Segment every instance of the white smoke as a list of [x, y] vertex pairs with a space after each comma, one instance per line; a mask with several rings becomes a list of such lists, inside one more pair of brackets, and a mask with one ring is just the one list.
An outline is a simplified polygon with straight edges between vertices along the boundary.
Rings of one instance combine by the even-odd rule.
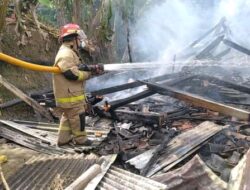
[[201, 0], [165, 0], [164, 2], [158, 3], [146, 10], [136, 22], [133, 35], [133, 50], [136, 61], [154, 61], [158, 60], [173, 61], [174, 55], [182, 50], [209, 30], [217, 23], [219, 22], [222, 17], [225, 17], [230, 28], [232, 40], [240, 44], [250, 48], [250, 39], [248, 39], [250, 31], [250, 23], [249, 19], [250, 13], [250, 0]]
[[[194, 41], [198, 39], [219, 22], [224, 16], [227, 21], [226, 23], [229, 27], [231, 32], [229, 36], [231, 40], [249, 49], [250, 49], [250, 40], [249, 36], [250, 32], [250, 0], [164, 0], [155, 0], [154, 6], [152, 4], [140, 14], [139, 13], [131, 32], [132, 57], [134, 62], [157, 61], [169, 63], [169, 69], [162, 69], [155, 71], [150, 70], [150, 75], [146, 76], [145, 74], [131, 75], [129, 73], [122, 75], [114, 75], [111, 77], [103, 77], [102, 80], [98, 79], [92, 79], [92, 83], [88, 85], [89, 89], [94, 90], [106, 87], [114, 86], [120, 84], [127, 83], [129, 78], [140, 79], [153, 77], [153, 75], [158, 75], [165, 74], [168, 72], [172, 72], [174, 56], [185, 48]], [[178, 71], [178, 59], [175, 65], [175, 71]], [[139, 7], [139, 11], [143, 8]]]

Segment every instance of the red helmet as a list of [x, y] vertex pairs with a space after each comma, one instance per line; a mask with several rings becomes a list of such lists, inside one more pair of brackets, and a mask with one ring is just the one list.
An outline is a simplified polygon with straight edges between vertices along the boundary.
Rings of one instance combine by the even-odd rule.
[[[70, 35], [74, 34], [78, 35], [83, 38], [85, 38], [85, 36], [86, 36], [83, 31], [84, 30], [81, 30], [80, 26], [76, 24], [70, 23], [71, 24], [67, 24], [62, 27], [61, 26], [59, 39], [62, 40], [62, 38], [63, 38]], [[82, 36], [83, 34], [84, 34], [84, 36]]]

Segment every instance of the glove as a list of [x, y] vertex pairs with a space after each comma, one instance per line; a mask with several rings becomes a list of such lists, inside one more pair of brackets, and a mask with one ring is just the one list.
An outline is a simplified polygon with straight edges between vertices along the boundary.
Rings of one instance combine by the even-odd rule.
[[91, 72], [93, 74], [102, 74], [104, 71], [104, 66], [100, 64], [92, 65], [80, 64], [78, 67], [79, 70], [84, 71]]

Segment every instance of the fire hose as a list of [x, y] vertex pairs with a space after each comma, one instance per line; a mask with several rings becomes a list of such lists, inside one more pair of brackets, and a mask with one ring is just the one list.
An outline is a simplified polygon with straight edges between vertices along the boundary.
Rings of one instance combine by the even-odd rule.
[[[147, 70], [160, 68], [163, 69], [163, 68], [169, 66], [166, 64], [161, 63], [163, 62], [145, 62], [141, 63], [118, 63], [106, 64], [88, 65], [87, 67], [87, 71], [96, 69], [96, 67], [102, 67], [98, 69], [102, 69], [105, 71], [122, 71], [141, 70]], [[35, 71], [45, 72], [56, 73], [61, 73], [60, 68], [55, 66], [46, 66], [35, 64], [12, 57], [3, 53], [0, 53], [0, 61], [1, 61], [18, 66], [27, 69]]]
[[45, 72], [56, 73], [61, 73], [61, 71], [59, 67], [51, 66], [45, 66], [39, 65], [24, 61], [20, 60], [5, 54], [1, 53], [0, 54], [0, 60], [5, 62], [11, 64], [27, 69], [35, 71]]

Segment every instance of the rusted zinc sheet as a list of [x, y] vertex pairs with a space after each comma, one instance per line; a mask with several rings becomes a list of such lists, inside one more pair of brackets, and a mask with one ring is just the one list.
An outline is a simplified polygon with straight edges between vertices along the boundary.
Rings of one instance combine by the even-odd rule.
[[226, 115], [233, 116], [239, 119], [249, 121], [250, 119], [250, 112], [248, 111], [236, 108], [217, 102], [207, 99], [197, 95], [182, 91], [183, 90], [178, 90], [175, 88], [155, 83], [145, 82], [141, 82], [147, 85], [149, 89], [153, 91], [163, 95], [167, 95], [180, 100], [188, 102], [196, 106], [201, 107], [215, 111]]
[[112, 166], [108, 171], [102, 180], [97, 187], [98, 190], [109, 190], [113, 189], [120, 190], [157, 190], [166, 189], [166, 185], [163, 184], [150, 179], [132, 173], [122, 169]]
[[[94, 164], [101, 164], [105, 163], [106, 166], [108, 166], [107, 170], [114, 161], [113, 156], [106, 156], [100, 158], [93, 154], [86, 156], [79, 154], [74, 155], [64, 155], [44, 156], [34, 157], [25, 163], [25, 165], [12, 176], [7, 179], [10, 189], [21, 190], [29, 190], [52, 189], [56, 189], [60, 186], [62, 190], [69, 185], [74, 181], [83, 173]], [[4, 188], [0, 186], [0, 190]]]
[[194, 158], [180, 168], [173, 171], [158, 175], [154, 176], [152, 179], [159, 182], [166, 184], [166, 190], [177, 190], [192, 189], [213, 190], [223, 190], [227, 189], [227, 183], [226, 183], [222, 180], [215, 174], [214, 174], [212, 170], [206, 166], [206, 164], [202, 161], [198, 155], [197, 154]]
[[249, 182], [250, 176], [250, 150], [248, 150], [248, 152], [246, 154], [239, 163], [231, 172], [230, 179], [228, 187], [229, 190], [250, 190], [250, 180]]
[[[181, 134], [177, 136], [173, 139], [170, 142], [167, 146], [164, 154], [162, 154], [156, 162], [150, 169], [146, 176], [150, 177], [151, 176], [162, 170], [167, 171], [173, 167], [181, 161], [188, 155], [189, 155], [195, 151], [206, 141], [211, 137], [222, 130], [224, 127], [215, 124], [207, 121], [202, 123], [196, 127]], [[140, 170], [144, 168], [154, 153], [155, 148], [148, 151], [127, 161], [131, 165]]]

